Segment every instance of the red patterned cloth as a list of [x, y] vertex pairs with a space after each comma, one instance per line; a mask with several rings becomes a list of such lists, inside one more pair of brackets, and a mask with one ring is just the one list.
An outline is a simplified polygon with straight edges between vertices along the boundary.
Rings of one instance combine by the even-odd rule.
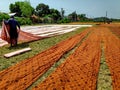
[[1, 38], [9, 43], [10, 43], [10, 39], [9, 30], [9, 25], [5, 25], [4, 20], [2, 23], [2, 27]]

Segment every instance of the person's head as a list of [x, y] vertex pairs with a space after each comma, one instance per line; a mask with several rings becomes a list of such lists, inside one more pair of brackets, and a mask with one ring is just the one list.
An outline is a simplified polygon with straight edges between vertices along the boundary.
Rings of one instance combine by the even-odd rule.
[[13, 15], [9, 18], [13, 18], [14, 20], [14, 16]]

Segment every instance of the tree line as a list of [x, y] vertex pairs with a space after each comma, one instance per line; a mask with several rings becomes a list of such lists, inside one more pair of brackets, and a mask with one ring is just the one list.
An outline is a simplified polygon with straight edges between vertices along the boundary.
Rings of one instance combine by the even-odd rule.
[[[47, 5], [43, 3], [38, 4], [36, 7], [37, 8], [33, 8], [30, 3], [29, 1], [17, 1], [19, 2], [15, 2], [14, 4], [12, 3], [9, 5], [10, 13], [16, 13], [15, 17], [21, 25], [29, 24], [30, 26], [30, 24], [43, 23], [62, 23], [77, 22], [83, 22], [96, 21], [100, 19], [100, 21], [104, 18], [94, 18], [96, 19], [86, 17], [86, 14], [77, 14], [76, 11], [75, 11], [71, 13], [67, 16], [63, 15], [65, 14], [65, 10], [62, 8], [61, 7], [61, 11], [56, 10], [58, 9], [51, 8]], [[5, 13], [0, 12], [0, 21], [1, 23], [3, 19], [8, 19], [9, 17], [9, 15]]]
[[[38, 4], [36, 7], [37, 8], [33, 8], [30, 3], [29, 1], [17, 1], [19, 2], [15, 2], [14, 4], [12, 3], [9, 5], [10, 13], [16, 13], [15, 17], [19, 22], [22, 25], [26, 24], [41, 23], [67, 23], [75, 21], [78, 21], [81, 17], [81, 20], [83, 20], [87, 19], [85, 15], [86, 14], [77, 15], [77, 13], [75, 12], [73, 12], [67, 16], [63, 15], [65, 14], [65, 10], [62, 8], [61, 7], [61, 11], [56, 10], [58, 9], [51, 8], [47, 5], [43, 3]], [[0, 23], [3, 19], [7, 19], [10, 17], [5, 13], [0, 12]]]

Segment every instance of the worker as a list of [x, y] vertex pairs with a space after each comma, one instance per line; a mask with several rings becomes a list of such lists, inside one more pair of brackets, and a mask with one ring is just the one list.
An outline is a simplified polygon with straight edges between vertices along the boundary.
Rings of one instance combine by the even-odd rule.
[[17, 46], [18, 41], [18, 37], [20, 30], [20, 26], [18, 22], [14, 19], [14, 15], [13, 17], [12, 15], [8, 21], [4, 21], [6, 22], [4, 23], [9, 25], [9, 31], [10, 41], [10, 45], [11, 47], [16, 46]]

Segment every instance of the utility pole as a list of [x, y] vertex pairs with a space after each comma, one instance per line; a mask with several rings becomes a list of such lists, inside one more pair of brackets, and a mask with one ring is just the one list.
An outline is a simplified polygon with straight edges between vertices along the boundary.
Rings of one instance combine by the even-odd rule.
[[107, 23], [107, 10], [106, 13], [104, 20], [104, 23]]
[[65, 11], [62, 7], [61, 10], [61, 14], [63, 20], [64, 16]]
[[107, 10], [106, 12], [106, 19], [107, 17]]
[[110, 21], [108, 17], [108, 12], [106, 10], [106, 18], [105, 16], [106, 20], [106, 23], [109, 24], [110, 24]]

